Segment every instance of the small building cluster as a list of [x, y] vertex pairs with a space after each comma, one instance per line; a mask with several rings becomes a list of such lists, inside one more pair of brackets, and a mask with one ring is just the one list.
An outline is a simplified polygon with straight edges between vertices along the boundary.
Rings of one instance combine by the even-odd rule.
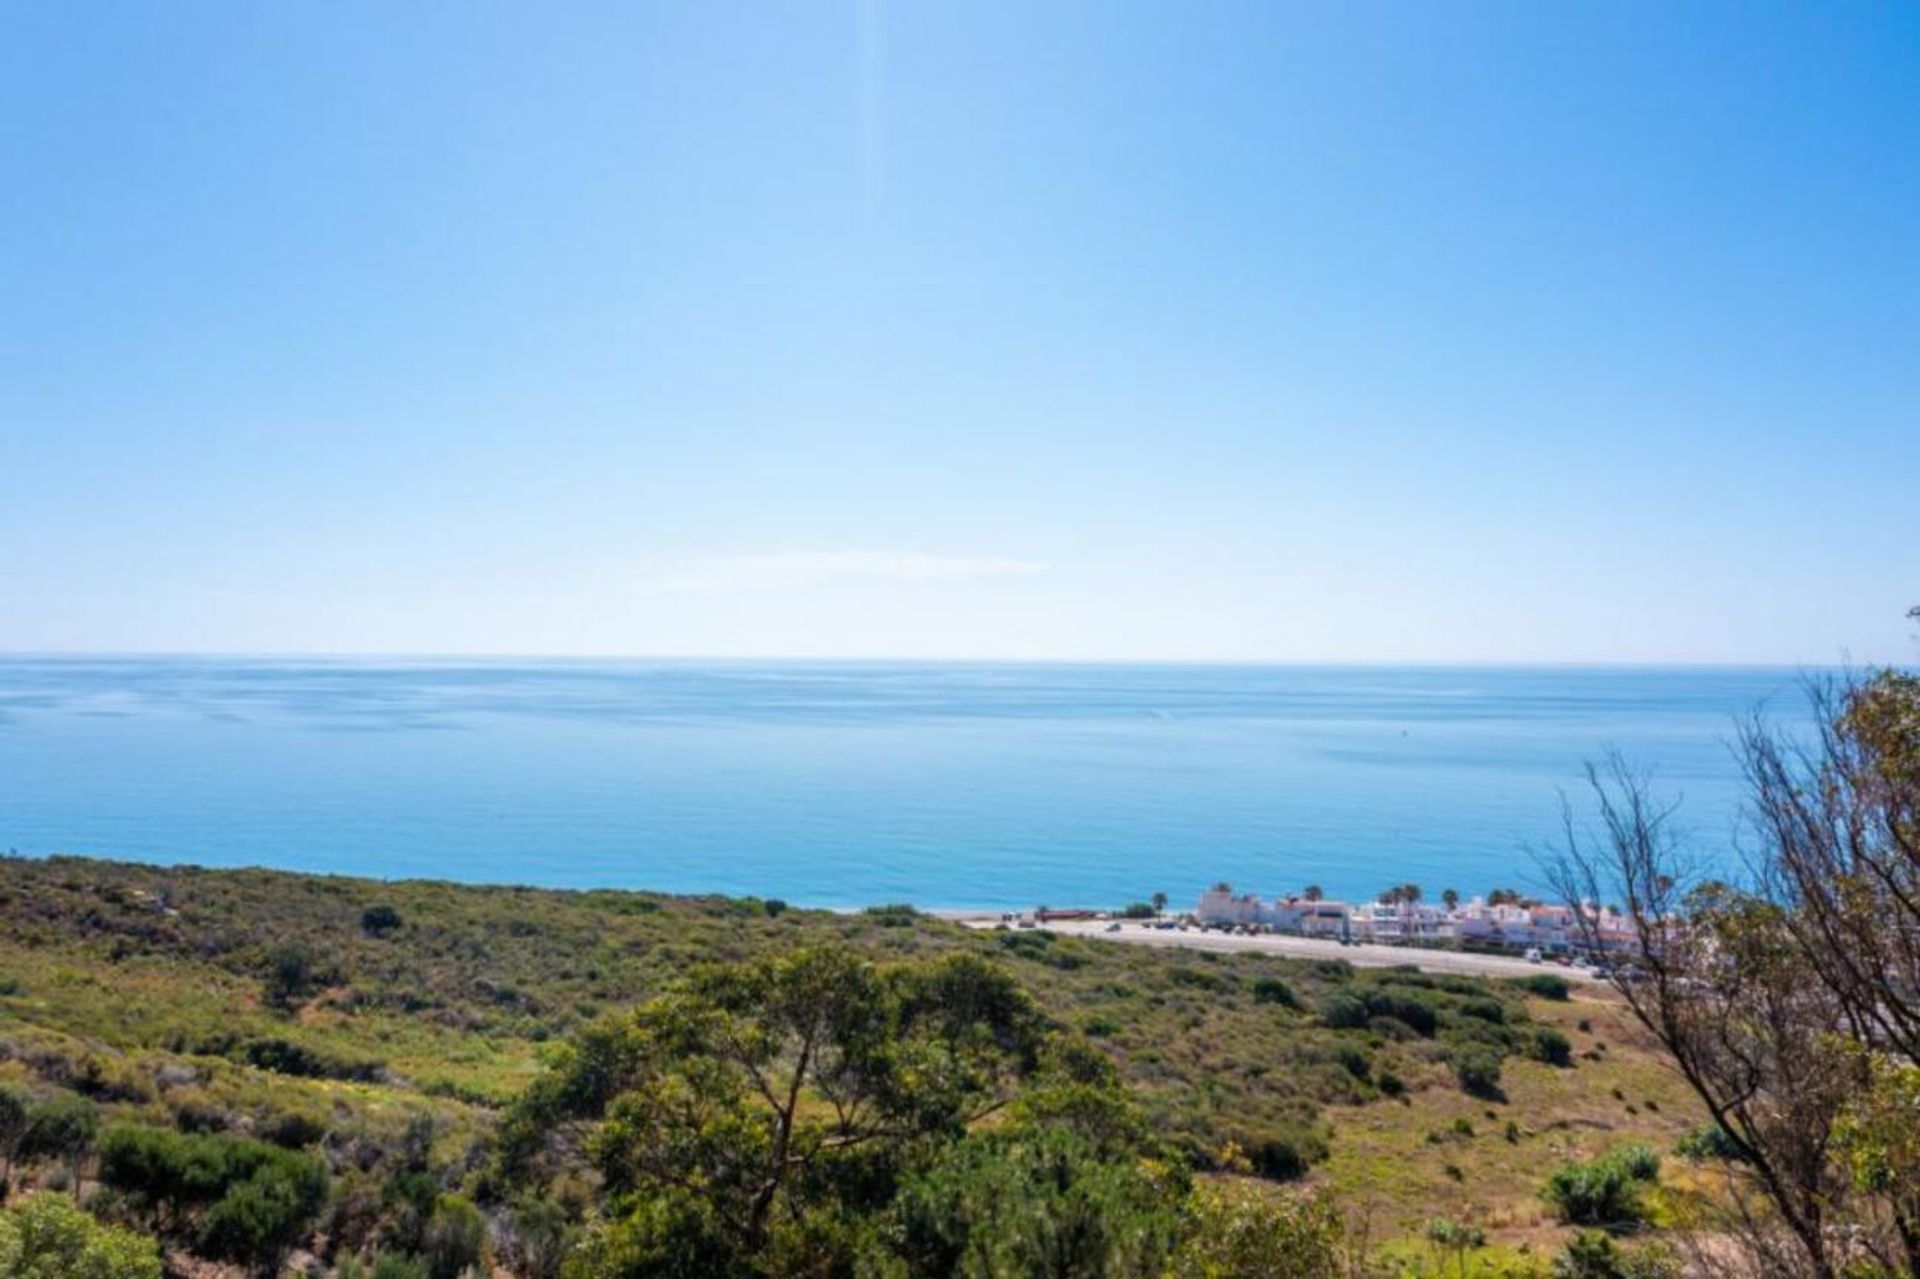
[[[1201, 893], [1194, 915], [1200, 925], [1242, 928], [1351, 941], [1401, 945], [1462, 945], [1475, 948], [1566, 953], [1587, 949], [1583, 930], [1571, 907], [1521, 900], [1492, 903], [1480, 896], [1450, 907], [1389, 893], [1389, 900], [1354, 904], [1303, 895], [1288, 895], [1267, 900], [1255, 894], [1235, 894], [1229, 885], [1219, 884]], [[1595, 906], [1586, 911], [1597, 924], [1598, 947], [1603, 950], [1626, 949], [1630, 940], [1627, 922], [1618, 912]]]

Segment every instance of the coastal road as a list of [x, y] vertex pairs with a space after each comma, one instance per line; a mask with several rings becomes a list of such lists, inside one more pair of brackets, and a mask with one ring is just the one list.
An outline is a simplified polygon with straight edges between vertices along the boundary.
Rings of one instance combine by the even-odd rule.
[[[1412, 965], [1423, 971], [1490, 977], [1517, 977], [1546, 972], [1560, 975], [1575, 983], [1598, 984], [1587, 970], [1550, 964], [1531, 963], [1522, 958], [1420, 948], [1400, 948], [1366, 943], [1344, 946], [1333, 941], [1283, 935], [1243, 936], [1216, 932], [1159, 930], [1123, 920], [1119, 932], [1107, 932], [1110, 921], [1056, 921], [1040, 926], [1051, 932], [1110, 942], [1222, 952], [1252, 952], [1299, 959], [1341, 959], [1359, 967], [1386, 967]], [[971, 927], [992, 928], [998, 925], [998, 919], [965, 919]]]

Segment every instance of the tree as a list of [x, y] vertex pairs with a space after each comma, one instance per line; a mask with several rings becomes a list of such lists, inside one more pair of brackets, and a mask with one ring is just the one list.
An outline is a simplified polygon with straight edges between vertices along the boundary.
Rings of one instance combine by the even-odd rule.
[[318, 962], [311, 948], [301, 942], [286, 942], [277, 946], [269, 953], [263, 991], [266, 1002], [275, 1008], [290, 1009], [310, 996], [318, 985]]
[[1001, 970], [970, 954], [883, 969], [842, 948], [800, 950], [781, 959], [701, 970], [674, 993], [650, 1001], [628, 1017], [599, 1023], [579, 1038], [555, 1071], [536, 1083], [506, 1122], [502, 1148], [510, 1170], [524, 1170], [546, 1153], [581, 1150], [600, 1172], [608, 1205], [607, 1223], [586, 1243], [591, 1273], [658, 1274], [751, 1273], [782, 1236], [811, 1229], [805, 1219], [912, 1153], [961, 1138], [975, 1122], [1006, 1107], [1038, 1063], [1045, 1025], [1029, 998]]
[[1652, 1032], [1737, 1154], [1732, 1174], [1753, 1193], [1729, 1196], [1727, 1229], [1743, 1246], [1742, 1268], [1831, 1279], [1864, 1250], [1885, 1268], [1920, 1276], [1920, 1147], [1911, 1110], [1882, 1104], [1920, 1064], [1920, 697], [1920, 679], [1882, 671], [1811, 689], [1815, 720], [1811, 734], [1786, 733], [1756, 718], [1743, 728], [1739, 742], [1750, 794], [1743, 883], [1723, 883], [1675, 837], [1668, 806], [1617, 755], [1588, 771], [1599, 815], [1597, 834], [1581, 831], [1569, 811], [1562, 848], [1547, 861], [1550, 876], [1594, 948], [1602, 944], [1596, 902], [1617, 901], [1627, 921], [1629, 959], [1614, 980], [1637, 1019]]
[[1441, 896], [1442, 902], [1447, 911], [1452, 912], [1458, 908], [1460, 900], [1460, 894], [1456, 889], [1449, 887], [1442, 890]]
[[1318, 902], [1324, 899], [1324, 891], [1318, 883], [1308, 885], [1303, 891], [1303, 899], [1309, 902]]
[[128, 1230], [98, 1221], [63, 1196], [43, 1192], [27, 1197], [19, 1206], [0, 1212], [0, 1275], [12, 1279], [161, 1279], [162, 1269], [157, 1243]]
[[1164, 913], [1168, 902], [1168, 895], [1162, 891], [1156, 891], [1151, 896], [1151, 904], [1156, 916]]
[[33, 1099], [24, 1089], [11, 1085], [0, 1085], [0, 1198], [4, 1198], [11, 1181], [12, 1166], [17, 1152], [29, 1131]]
[[94, 1107], [74, 1094], [59, 1094], [29, 1108], [26, 1130], [19, 1144], [19, 1155], [29, 1158], [59, 1158], [67, 1163], [69, 1177], [78, 1186], [80, 1165], [93, 1145], [98, 1123]]

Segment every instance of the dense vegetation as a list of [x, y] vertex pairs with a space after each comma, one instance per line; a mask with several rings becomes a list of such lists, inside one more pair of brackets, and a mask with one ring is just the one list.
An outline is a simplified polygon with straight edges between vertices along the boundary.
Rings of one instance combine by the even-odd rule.
[[[1315, 1173], [1336, 1140], [1329, 1112], [1408, 1113], [1417, 1100], [1499, 1107], [1514, 1070], [1533, 1082], [1610, 1061], [1597, 1038], [1577, 1062], [1561, 1029], [1538, 1019], [1566, 999], [1564, 983], [1504, 984], [1394, 970], [1108, 945], [1035, 931], [971, 931], [895, 905], [851, 916], [789, 909], [777, 902], [347, 880], [18, 858], [0, 863], [0, 1150], [17, 1203], [77, 1190], [95, 1222], [159, 1242], [170, 1258], [242, 1272], [452, 1277], [490, 1267], [516, 1275], [764, 1274], [1265, 1274], [1248, 1257], [1319, 1257], [1299, 1273], [1344, 1273], [1360, 1263], [1347, 1212], [1320, 1193], [1279, 1187]], [[1444, 1158], [1412, 1120], [1392, 1119], [1418, 1162]], [[1552, 1117], [1522, 1114], [1529, 1140], [1554, 1145]]]

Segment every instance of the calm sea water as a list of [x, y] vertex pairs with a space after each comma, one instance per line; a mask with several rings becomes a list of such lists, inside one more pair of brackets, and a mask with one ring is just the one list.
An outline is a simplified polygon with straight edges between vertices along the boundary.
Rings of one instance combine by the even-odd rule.
[[1332, 895], [1358, 896], [1404, 880], [1469, 892], [1538, 881], [1527, 849], [1556, 835], [1562, 790], [1580, 799], [1582, 761], [1616, 745], [1683, 801], [1682, 820], [1703, 846], [1725, 845], [1738, 807], [1738, 774], [1728, 746], [1736, 717], [1765, 702], [1789, 717], [1801, 713], [1797, 671], [1774, 669], [1446, 669], [802, 663], [791, 664], [0, 659], [0, 848], [223, 866], [258, 865], [362, 875], [757, 894], [824, 906], [906, 900], [932, 907], [1117, 904], [1162, 890], [1183, 902], [1215, 878], [1269, 894], [1318, 882]]

